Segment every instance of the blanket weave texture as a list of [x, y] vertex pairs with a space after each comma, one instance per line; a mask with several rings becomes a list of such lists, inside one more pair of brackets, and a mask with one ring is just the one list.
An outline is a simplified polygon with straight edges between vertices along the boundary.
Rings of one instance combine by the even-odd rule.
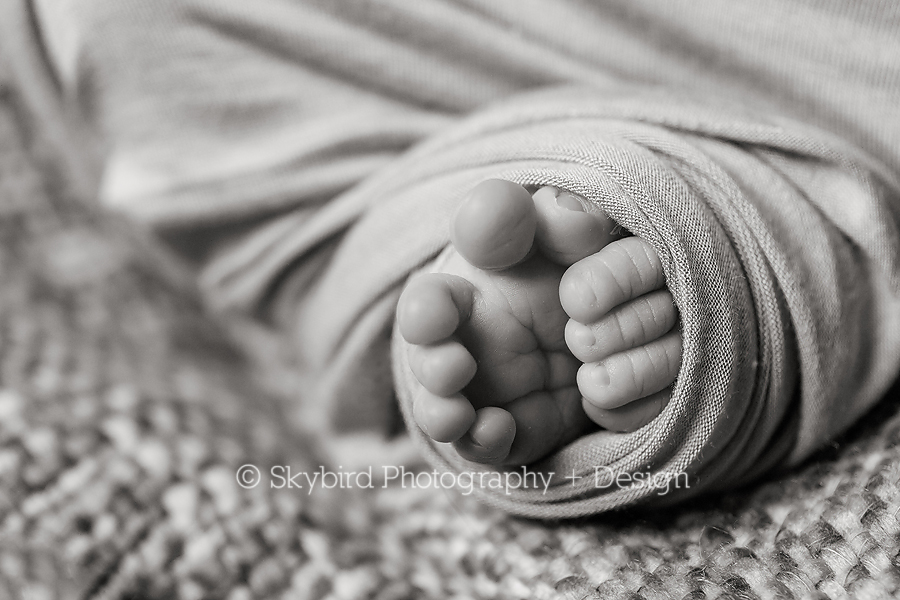
[[664, 513], [616, 512], [592, 520], [561, 523], [528, 521], [439, 490], [348, 490], [325, 495], [237, 487], [233, 472], [244, 463], [320, 466], [315, 437], [286, 427], [283, 408], [290, 401], [291, 371], [274, 368], [279, 351], [272, 341], [254, 345], [242, 334], [243, 345], [266, 360], [243, 360], [222, 325], [203, 311], [199, 296], [167, 254], [136, 227], [85, 199], [68, 160], [82, 143], [59, 147], [52, 116], [41, 112], [10, 81], [6, 64], [0, 59], [0, 383], [0, 598], [106, 599], [421, 598], [711, 599], [716, 598], [892, 598], [900, 592], [900, 391], [896, 390], [843, 441], [798, 469], [756, 487]]

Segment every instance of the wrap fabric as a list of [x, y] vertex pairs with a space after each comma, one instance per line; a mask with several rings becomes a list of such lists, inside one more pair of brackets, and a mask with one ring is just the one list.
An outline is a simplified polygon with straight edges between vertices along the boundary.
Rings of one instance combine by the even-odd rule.
[[[529, 186], [554, 185], [583, 195], [654, 246], [660, 256], [683, 323], [684, 359], [672, 399], [659, 418], [633, 434], [599, 431], [579, 439], [532, 468], [557, 474], [550, 489], [480, 490], [492, 503], [517, 514], [539, 517], [568, 517], [592, 514], [663, 492], [663, 479], [685, 472], [691, 479], [658, 500], [672, 501], [702, 491], [736, 485], [774, 465], [795, 463], [848, 426], [876, 400], [895, 376], [900, 358], [899, 234], [885, 201], [898, 193], [897, 181], [881, 166], [839, 139], [786, 119], [743, 113], [699, 99], [681, 99], [664, 90], [622, 89], [572, 88], [548, 90], [504, 103], [410, 153], [390, 172], [359, 189], [373, 205], [343, 240], [326, 273], [304, 308], [308, 335], [338, 355], [349, 350], [376, 302], [393, 301], [406, 276], [448, 245], [447, 219], [466, 190], [487, 177], [501, 177]], [[480, 470], [442, 444], [433, 444], [415, 426], [410, 410], [419, 386], [406, 364], [406, 345], [396, 333], [392, 341], [397, 389], [411, 433], [425, 445], [428, 458], [437, 467], [459, 473]], [[598, 466], [602, 473], [649, 474], [659, 483], [616, 485], [594, 475]], [[336, 297], [347, 298], [339, 311], [328, 305]], [[392, 314], [385, 310], [382, 327], [387, 327]], [[343, 377], [354, 372], [341, 363]]]
[[[405, 367], [403, 343], [390, 333], [397, 299], [406, 277], [433, 262], [447, 246], [447, 225], [455, 205], [475, 183], [492, 176], [531, 185], [554, 184], [583, 195], [658, 249], [681, 315], [686, 349], [673, 400], [657, 420], [634, 434], [595, 433], [552, 456], [542, 468], [586, 479], [560, 481], [547, 493], [485, 494], [488, 501], [522, 515], [557, 517], [590, 514], [652, 496], [652, 488], [592, 489], [591, 471], [601, 465], [622, 473], [691, 473], [691, 488], [667, 495], [664, 501], [746, 480], [777, 464], [793, 464], [837, 434], [877, 400], [897, 373], [900, 361], [898, 281], [898, 169], [900, 162], [899, 10], [884, 1], [841, 6], [762, 0], [723, 7], [714, 2], [541, 3], [448, 1], [349, 3], [258, 1], [126, 3], [103, 0], [35, 0], [33, 7], [63, 100], [77, 104], [106, 140], [102, 200], [154, 225], [198, 259], [211, 304], [248, 311], [267, 311], [292, 334], [317, 386], [306, 395], [336, 432], [369, 428], [388, 434], [395, 426], [394, 387], [406, 415], [417, 388]], [[429, 443], [411, 426], [429, 459], [442, 470], [475, 470]]]

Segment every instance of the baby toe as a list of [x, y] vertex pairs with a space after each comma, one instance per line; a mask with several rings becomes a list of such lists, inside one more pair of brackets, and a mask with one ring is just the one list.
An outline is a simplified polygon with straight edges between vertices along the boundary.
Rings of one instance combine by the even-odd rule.
[[588, 201], [570, 193], [547, 186], [538, 190], [533, 197], [537, 213], [537, 228], [535, 238], [537, 244], [542, 253], [557, 264], [568, 266], [598, 251], [609, 243], [615, 237], [614, 232], [618, 229], [615, 223], [601, 210]]
[[574, 387], [558, 393], [536, 392], [515, 400], [505, 407], [516, 422], [516, 435], [508, 455], [503, 462], [508, 465], [525, 465], [542, 458], [559, 447], [563, 443], [583, 431], [577, 416], [584, 414], [580, 406], [580, 396]]
[[414, 401], [413, 406], [413, 414], [416, 422], [425, 434], [437, 442], [453, 442], [465, 435], [475, 421], [476, 417], [475, 409], [467, 399], [458, 394], [447, 397], [437, 396], [426, 390], [421, 388]]
[[672, 391], [668, 388], [649, 396], [615, 409], [608, 410], [599, 408], [585, 400], [583, 404], [583, 408], [586, 414], [593, 422], [610, 431], [625, 432], [633, 432], [647, 424], [659, 415], [668, 403]]
[[412, 279], [402, 293], [398, 304], [397, 315], [399, 331], [403, 338], [411, 344], [432, 344], [446, 339], [453, 334], [462, 322], [469, 318], [473, 301], [474, 288], [470, 282], [458, 276], [441, 273], [430, 273], [420, 275]]
[[524, 260], [529, 254], [533, 246], [537, 220], [533, 200], [527, 191], [520, 185], [505, 180], [487, 180], [476, 186], [460, 206], [453, 220], [451, 240], [457, 252], [470, 264], [482, 269], [501, 269], [510, 267]]
[[677, 320], [677, 312], [670, 291], [663, 289], [645, 295], [617, 307], [598, 321], [587, 325], [571, 320], [567, 323], [565, 333], [567, 345], [576, 358], [585, 363], [596, 362], [614, 354], [648, 343], [661, 337], [667, 333], [674, 327]]
[[597, 252], [577, 262], [567, 269], [560, 283], [560, 301], [565, 312], [574, 320], [586, 324], [598, 321], [614, 308], [619, 305], [665, 286], [665, 277], [659, 257], [648, 243], [636, 237], [630, 237], [612, 242]]
[[681, 363], [682, 343], [680, 331], [673, 331], [659, 339], [627, 351], [615, 354], [599, 362], [586, 364], [579, 369], [577, 380], [579, 389], [586, 400], [598, 408], [610, 410], [658, 392], [672, 384], [676, 378]]
[[454, 443], [454, 447], [460, 455], [465, 459], [484, 464], [499, 464], [508, 456], [516, 434], [516, 424], [511, 414], [506, 410], [496, 407], [485, 407], [477, 411], [475, 422], [466, 434]]
[[476, 361], [465, 347], [454, 339], [437, 345], [410, 345], [408, 356], [410, 368], [417, 379], [427, 390], [438, 396], [448, 396], [460, 392], [473, 378], [477, 369]]

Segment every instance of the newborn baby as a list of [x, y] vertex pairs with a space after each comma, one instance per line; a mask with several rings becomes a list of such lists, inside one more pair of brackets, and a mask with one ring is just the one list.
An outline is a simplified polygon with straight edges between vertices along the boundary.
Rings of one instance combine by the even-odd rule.
[[436, 442], [452, 442], [462, 458], [486, 464], [524, 465], [543, 457], [587, 431], [592, 422], [613, 431], [633, 431], [649, 422], [664, 409], [681, 363], [682, 338], [676, 325], [677, 313], [658, 256], [649, 244], [635, 237], [622, 237], [614, 221], [586, 200], [547, 186], [530, 195], [522, 186], [502, 180], [488, 180], [476, 187], [456, 212], [451, 232], [452, 248], [439, 259], [434, 272], [414, 277], [402, 294], [398, 308], [398, 330], [410, 345], [409, 362], [412, 372], [425, 389], [413, 403], [418, 426]]

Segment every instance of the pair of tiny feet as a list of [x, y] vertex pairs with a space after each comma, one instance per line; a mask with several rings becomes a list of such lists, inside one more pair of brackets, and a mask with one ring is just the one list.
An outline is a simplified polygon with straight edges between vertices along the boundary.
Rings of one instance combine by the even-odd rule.
[[598, 426], [618, 432], [634, 431], [657, 417], [666, 405], [681, 362], [682, 343], [677, 314], [658, 255], [649, 244], [639, 238], [621, 236], [622, 230], [601, 210], [575, 194], [544, 186], [532, 195], [524, 187], [504, 180], [489, 180], [477, 185], [457, 211], [451, 228], [452, 251], [438, 263], [439, 272], [420, 274], [412, 278], [401, 296], [397, 313], [399, 332], [409, 344], [409, 368], [422, 386], [414, 400], [413, 413], [418, 425], [433, 441], [451, 443], [463, 458], [482, 464], [528, 465]]

